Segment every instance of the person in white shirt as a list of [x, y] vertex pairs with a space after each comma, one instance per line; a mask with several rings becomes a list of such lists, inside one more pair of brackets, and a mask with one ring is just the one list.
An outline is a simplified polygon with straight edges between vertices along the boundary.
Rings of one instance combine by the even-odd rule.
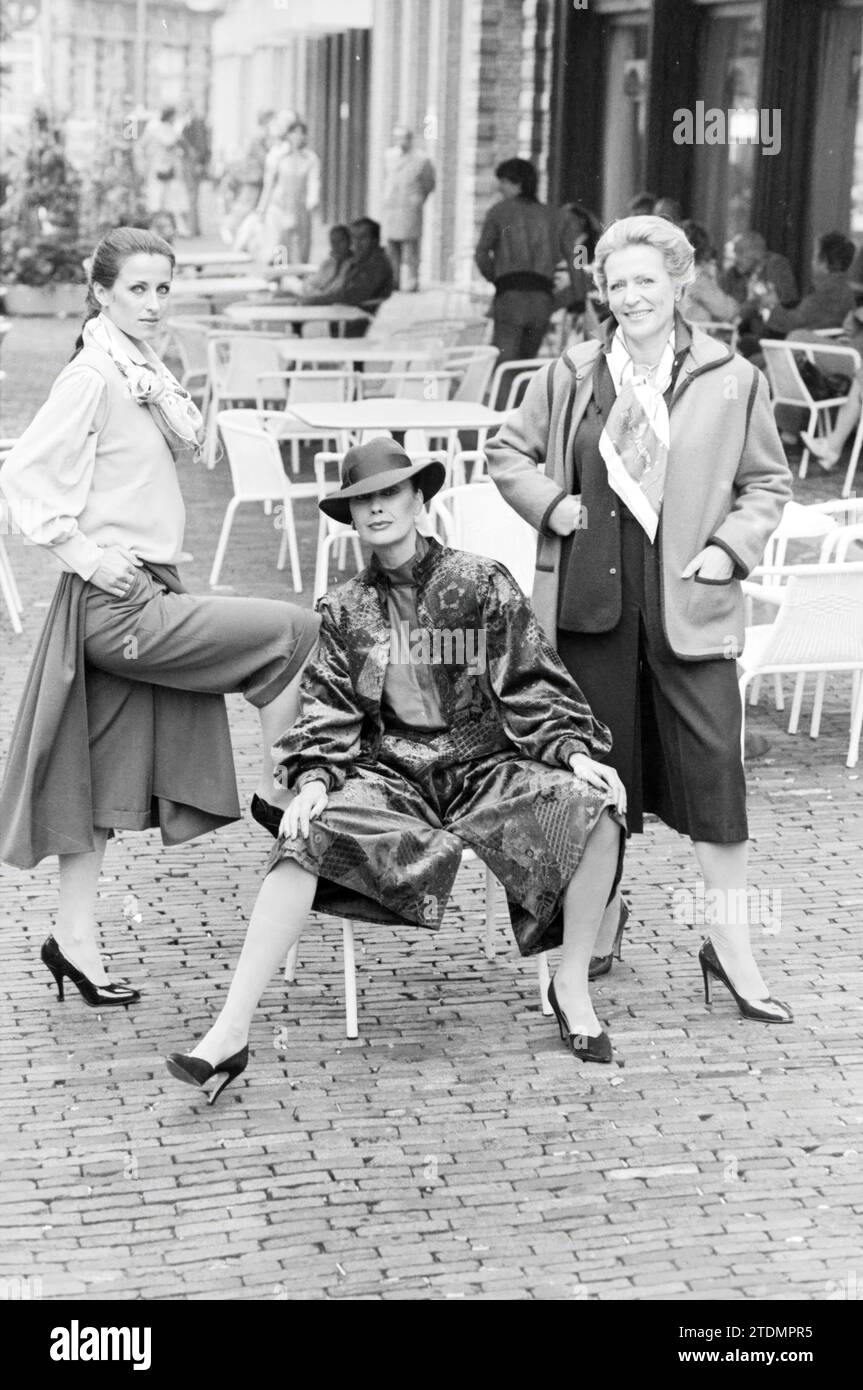
[[253, 815], [265, 819], [267, 803], [286, 804], [287, 794], [275, 788], [270, 747], [295, 718], [297, 677], [317, 638], [318, 616], [289, 603], [250, 598], [194, 597], [185, 591], [175, 568], [183, 547], [184, 505], [175, 463], [201, 457], [204, 429], [199, 411], [150, 347], [168, 303], [174, 264], [172, 247], [151, 231], [119, 227], [102, 238], [92, 257], [86, 321], [74, 356], [57, 378], [50, 396], [0, 468], [0, 482], [13, 522], [27, 540], [50, 551], [64, 568], [37, 646], [13, 734], [0, 800], [0, 860], [29, 869], [48, 855], [59, 855], [60, 900], [55, 929], [42, 948], [42, 959], [56, 980], [61, 1000], [66, 977], [94, 1007], [135, 1002], [140, 991], [108, 978], [96, 941], [97, 885], [107, 840], [113, 831], [160, 827], [164, 844], [177, 844], [239, 818], [240, 810], [223, 694], [238, 690], [260, 711], [264, 752]]

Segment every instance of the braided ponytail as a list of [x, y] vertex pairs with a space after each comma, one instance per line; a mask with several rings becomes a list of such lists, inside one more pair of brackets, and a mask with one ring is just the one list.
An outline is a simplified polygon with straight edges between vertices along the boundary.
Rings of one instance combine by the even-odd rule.
[[84, 348], [83, 331], [85, 324], [101, 312], [101, 307], [95, 295], [94, 285], [98, 284], [107, 290], [112, 288], [125, 261], [130, 257], [137, 254], [163, 255], [169, 260], [173, 271], [175, 264], [175, 253], [169, 243], [155, 233], [144, 229], [123, 226], [106, 233], [95, 248], [89, 269], [87, 297], [85, 303], [86, 312], [71, 360]]

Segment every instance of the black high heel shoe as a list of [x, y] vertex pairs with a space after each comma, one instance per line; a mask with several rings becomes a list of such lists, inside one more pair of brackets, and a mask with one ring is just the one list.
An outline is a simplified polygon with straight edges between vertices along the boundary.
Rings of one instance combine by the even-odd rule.
[[250, 806], [250, 811], [253, 819], [265, 828], [274, 838], [278, 838], [280, 825], [284, 810], [273, 806], [254, 793]]
[[553, 981], [551, 980], [548, 991], [548, 998], [558, 1022], [561, 1040], [568, 1043], [574, 1055], [582, 1061], [601, 1063], [610, 1063], [614, 1057], [610, 1039], [604, 1031], [594, 1036], [576, 1033], [571, 1030], [567, 1018], [558, 1001]]
[[785, 1024], [793, 1022], [793, 1014], [789, 1007], [780, 1001], [770, 998], [755, 1001], [746, 999], [739, 994], [731, 982], [719, 959], [712, 942], [708, 939], [703, 942], [698, 954], [704, 982], [705, 1003], [710, 1005], [710, 977], [715, 978], [725, 985], [733, 997], [742, 1016], [748, 1019], [770, 1023]]
[[166, 1064], [170, 1074], [179, 1080], [202, 1088], [215, 1074], [224, 1077], [219, 1086], [208, 1095], [208, 1104], [213, 1105], [222, 1091], [246, 1069], [249, 1054], [248, 1043], [238, 1052], [213, 1067], [204, 1059], [177, 1053], [170, 1054], [166, 1059]]
[[89, 1006], [98, 1008], [122, 1005], [126, 1007], [140, 999], [140, 991], [125, 983], [111, 983], [107, 985], [96, 985], [63, 955], [53, 936], [48, 936], [41, 949], [41, 959], [53, 976], [58, 989], [58, 1000], [64, 1002], [64, 977], [69, 979]]
[[606, 955], [591, 957], [588, 972], [588, 979], [592, 981], [609, 973], [612, 967], [613, 958], [622, 959], [622, 936], [630, 916], [630, 911], [626, 902], [621, 897], [621, 904], [618, 923], [611, 951]]

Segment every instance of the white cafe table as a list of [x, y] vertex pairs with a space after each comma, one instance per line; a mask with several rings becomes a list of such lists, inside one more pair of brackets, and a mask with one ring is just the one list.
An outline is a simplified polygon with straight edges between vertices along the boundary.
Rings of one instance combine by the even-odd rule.
[[354, 306], [336, 304], [330, 305], [253, 304], [239, 302], [228, 305], [224, 313], [238, 322], [260, 324], [265, 327], [292, 325], [295, 331], [305, 323], [336, 323], [343, 334], [345, 324], [370, 321], [371, 316], [364, 311]]
[[221, 277], [191, 276], [178, 278], [173, 281], [171, 291], [171, 304], [187, 299], [236, 299], [238, 294], [266, 293], [270, 288], [269, 282], [261, 277], [236, 275]]
[[290, 403], [289, 413], [322, 434], [338, 437], [340, 450], [346, 449], [352, 440], [363, 432], [388, 431], [397, 435], [416, 429], [424, 432], [431, 439], [447, 436], [447, 453], [451, 457], [459, 450], [458, 431], [476, 431], [480, 434], [477, 447], [483, 448], [488, 430], [500, 426], [508, 417], [508, 413], [496, 411], [477, 403], [444, 400], [430, 401], [406, 398], [379, 397], [349, 402]]
[[181, 269], [193, 269], [200, 273], [210, 267], [248, 266], [252, 264], [252, 257], [247, 253], [225, 249], [221, 251], [175, 251], [175, 262], [177, 267]]
[[421, 364], [435, 361], [440, 355], [431, 350], [406, 347], [389, 348], [379, 343], [369, 343], [363, 338], [342, 340], [324, 338], [312, 339], [286, 338], [279, 343], [279, 352], [283, 359], [299, 366], [311, 363], [322, 366], [386, 366], [393, 363], [417, 362]]

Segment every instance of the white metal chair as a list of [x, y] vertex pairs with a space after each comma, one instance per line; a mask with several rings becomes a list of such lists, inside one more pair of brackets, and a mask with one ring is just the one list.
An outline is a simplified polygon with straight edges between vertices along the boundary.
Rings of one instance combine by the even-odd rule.
[[279, 393], [284, 412], [268, 412], [271, 416], [271, 426], [281, 442], [290, 441], [292, 472], [296, 475], [300, 469], [299, 444], [305, 442], [319, 442], [324, 448], [335, 446], [338, 437], [309, 426], [292, 413], [292, 406], [326, 403], [343, 403], [352, 399], [355, 391], [355, 373], [346, 369], [311, 370], [303, 368], [289, 371], [269, 370], [260, 373], [257, 382], [257, 399], [259, 410], [264, 410], [266, 400], [273, 398]]
[[543, 367], [547, 367], [552, 359], [547, 358], [520, 359], [499, 363], [493, 374], [487, 404], [494, 409], [510, 409], [519, 403], [520, 395], [514, 389], [514, 379], [518, 377], [519, 389], [522, 394], [531, 376]]
[[492, 346], [479, 345], [470, 347], [458, 347], [447, 349], [444, 354], [443, 365], [448, 369], [461, 375], [450, 399], [470, 402], [485, 403], [489, 390], [491, 380], [499, 354], [499, 349]]
[[[209, 377], [209, 406], [207, 424], [206, 462], [209, 469], [215, 468], [217, 453], [217, 417], [226, 407], [261, 406], [259, 395], [259, 379], [264, 374], [278, 375], [281, 365], [278, 335], [244, 331], [207, 335], [207, 357]], [[273, 382], [269, 401], [281, 404], [285, 397], [284, 383]]]
[[[329, 588], [329, 563], [331, 551], [338, 546], [339, 552], [339, 568], [343, 570], [347, 545], [351, 543], [357, 571], [361, 570], [364, 562], [358, 536], [351, 526], [341, 523], [319, 511], [319, 524], [314, 587], [314, 598], [316, 602]], [[341, 466], [344, 454], [339, 452], [319, 452], [314, 459], [317, 500], [338, 489]], [[327, 467], [333, 467], [335, 471], [334, 485], [327, 477]]]
[[[5, 536], [11, 533], [13, 526], [12, 519], [7, 505], [0, 494], [0, 591], [6, 605], [13, 631], [20, 635], [23, 631], [22, 617], [23, 613], [23, 605], [5, 543]], [[12, 439], [1, 439], [0, 444], [0, 464], [9, 452], [16, 441]]]
[[[787, 580], [774, 623], [748, 627], [741, 662], [740, 692], [745, 724], [746, 690], [756, 676], [770, 674], [796, 674], [798, 679], [789, 722], [789, 732], [797, 732], [803, 692], [802, 679], [806, 673], [851, 672], [852, 678], [850, 736], [846, 766], [857, 766], [863, 716], [863, 562], [778, 567], [774, 574]], [[817, 737], [824, 687], [817, 695], [810, 736]]]
[[303, 590], [293, 510], [294, 500], [317, 498], [317, 486], [312, 483], [295, 484], [285, 473], [276, 437], [267, 426], [266, 418], [255, 410], [239, 409], [219, 412], [216, 422], [223, 438], [234, 491], [224, 518], [209, 580], [211, 587], [217, 584], [236, 510], [245, 502], [275, 502], [281, 505], [277, 524], [282, 533], [277, 562], [277, 569], [284, 569], [286, 556], [290, 557], [293, 588], [296, 593]]
[[[860, 355], [852, 348], [791, 340], [761, 339], [760, 348], [764, 355], [774, 411], [781, 405], [806, 410], [809, 416], [806, 428], [808, 433], [823, 432], [824, 417], [847, 400], [847, 394], [823, 400], [815, 400], [801, 376], [798, 363], [799, 357], [826, 366], [828, 370], [838, 370], [838, 361], [855, 373], [860, 370], [861, 362]], [[806, 478], [810, 450], [803, 448], [798, 471], [799, 478]]]

